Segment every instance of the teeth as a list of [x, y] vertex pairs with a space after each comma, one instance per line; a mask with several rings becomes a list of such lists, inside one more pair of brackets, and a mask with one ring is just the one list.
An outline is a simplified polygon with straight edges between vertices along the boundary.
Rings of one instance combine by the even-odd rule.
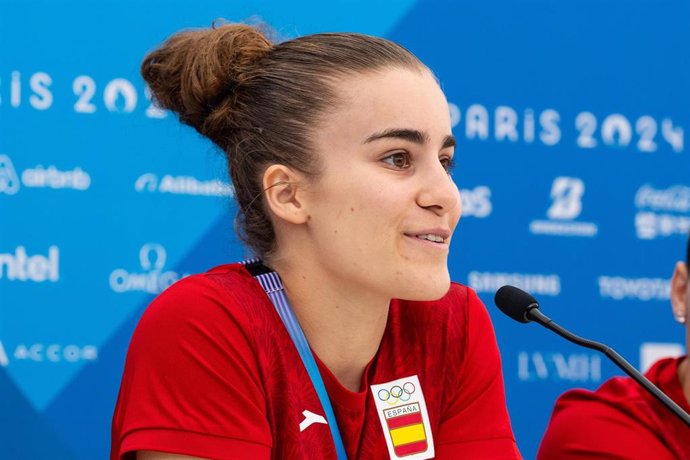
[[417, 235], [417, 237], [421, 239], [425, 239], [433, 242], [442, 243], [444, 240], [441, 236], [432, 234], [425, 234], [421, 235]]

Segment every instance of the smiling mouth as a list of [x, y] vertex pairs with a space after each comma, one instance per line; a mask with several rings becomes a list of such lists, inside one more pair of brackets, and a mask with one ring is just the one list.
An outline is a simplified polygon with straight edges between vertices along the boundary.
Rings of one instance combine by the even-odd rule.
[[415, 234], [405, 233], [405, 236], [415, 239], [441, 246], [447, 246], [449, 238], [449, 236], [438, 234], [433, 233], [429, 233]]
[[445, 241], [443, 237], [439, 235], [431, 234], [424, 234], [420, 235], [415, 235], [416, 238], [426, 240], [437, 243], [444, 243]]

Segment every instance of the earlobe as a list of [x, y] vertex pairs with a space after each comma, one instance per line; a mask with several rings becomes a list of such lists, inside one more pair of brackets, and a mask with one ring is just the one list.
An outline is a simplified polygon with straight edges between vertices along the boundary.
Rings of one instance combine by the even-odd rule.
[[671, 302], [674, 316], [679, 323], [686, 323], [688, 316], [689, 291], [688, 268], [684, 262], [680, 261], [676, 264], [671, 284]]
[[306, 222], [306, 215], [305, 208], [302, 202], [302, 195], [300, 186], [304, 179], [302, 174], [287, 166], [278, 164], [275, 164], [268, 167], [264, 173], [262, 183], [265, 195], [266, 202], [270, 211], [277, 217], [292, 224], [300, 224]]

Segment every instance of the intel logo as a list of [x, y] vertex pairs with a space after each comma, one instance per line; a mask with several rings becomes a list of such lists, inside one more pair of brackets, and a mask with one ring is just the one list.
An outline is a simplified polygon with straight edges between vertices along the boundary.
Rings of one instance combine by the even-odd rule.
[[10, 281], [27, 281], [40, 283], [48, 281], [52, 282], [56, 282], [60, 279], [59, 268], [59, 248], [53, 245], [48, 248], [48, 254], [44, 255], [40, 254], [28, 255], [24, 246], [18, 246], [13, 253], [0, 253], [0, 279], [6, 279]]

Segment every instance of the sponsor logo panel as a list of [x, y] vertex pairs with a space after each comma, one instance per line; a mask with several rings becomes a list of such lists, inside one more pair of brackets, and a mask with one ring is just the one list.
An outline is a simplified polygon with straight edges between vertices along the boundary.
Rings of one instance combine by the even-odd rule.
[[60, 259], [60, 251], [58, 246], [52, 245], [48, 249], [46, 254], [28, 254], [25, 246], [17, 246], [13, 252], [4, 253], [0, 253], [0, 280], [31, 282], [41, 283], [44, 282], [55, 282], [59, 281], [60, 277], [59, 263]]
[[470, 189], [461, 189], [460, 191], [462, 204], [462, 218], [473, 217], [481, 219], [489, 217], [493, 210], [491, 198], [492, 192], [490, 188], [484, 185], [480, 185]]
[[651, 240], [678, 235], [685, 236], [690, 232], [690, 187], [683, 185], [675, 185], [665, 188], [658, 189], [646, 183], [637, 192], [635, 196], [635, 206], [637, 210], [634, 221], [637, 238], [644, 240]]
[[0, 341], [0, 367], [4, 367], [8, 366], [9, 362], [8, 356], [2, 343], [2, 341]]
[[0, 193], [4, 193], [10, 195], [16, 194], [19, 190], [20, 186], [18, 176], [11, 160], [8, 155], [0, 154]]
[[164, 193], [178, 195], [205, 196], [214, 196], [233, 197], [234, 191], [230, 184], [217, 180], [201, 180], [191, 176], [177, 176], [166, 174], [161, 177], [153, 173], [145, 173], [137, 178], [134, 185], [134, 189], [140, 193]]
[[155, 294], [160, 293], [175, 282], [190, 274], [180, 274], [173, 270], [166, 270], [167, 252], [164, 246], [158, 243], [146, 243], [140, 248], [138, 256], [140, 269], [131, 271], [124, 268], [117, 268], [110, 273], [109, 280], [109, 284], [112, 290], [117, 293], [133, 292], [137, 291]]
[[518, 380], [523, 382], [546, 381], [563, 381], [580, 383], [601, 381], [601, 358], [598, 354], [588, 353], [570, 353], [543, 351], [522, 351], [517, 354], [517, 374]]
[[549, 220], [533, 220], [529, 225], [529, 229], [532, 234], [572, 237], [595, 237], [598, 233], [598, 225], [592, 222], [576, 221], [583, 209], [583, 196], [585, 192], [585, 185], [581, 178], [561, 176], [555, 178], [552, 184], [550, 195], [552, 202], [546, 213]]
[[662, 301], [670, 300], [670, 279], [656, 278], [627, 278], [619, 276], [608, 276], [602, 275], [597, 278], [600, 297], [616, 300]]
[[30, 363], [60, 363], [73, 364], [83, 362], [92, 362], [98, 359], [99, 349], [94, 345], [63, 344], [57, 343], [20, 343], [10, 348], [7, 344], [0, 341], [0, 367], [8, 367], [15, 363], [21, 362]]
[[640, 347], [640, 371], [644, 373], [657, 361], [664, 358], [675, 357], [679, 357], [685, 354], [685, 349], [683, 345], [679, 343], [663, 343], [645, 342]]
[[70, 170], [62, 170], [53, 165], [50, 165], [46, 167], [40, 164], [32, 168], [25, 169], [18, 174], [9, 156], [4, 154], [0, 154], [0, 192], [9, 195], [17, 194], [20, 190], [22, 186], [29, 188], [68, 189], [79, 191], [84, 191], [89, 189], [91, 185], [91, 176], [80, 167], [76, 167]]
[[535, 274], [519, 273], [487, 272], [471, 271], [468, 275], [468, 285], [474, 289], [479, 293], [494, 293], [501, 287], [505, 285], [512, 285], [531, 293], [535, 295], [558, 296], [561, 291], [561, 280], [559, 276], [555, 274]]

